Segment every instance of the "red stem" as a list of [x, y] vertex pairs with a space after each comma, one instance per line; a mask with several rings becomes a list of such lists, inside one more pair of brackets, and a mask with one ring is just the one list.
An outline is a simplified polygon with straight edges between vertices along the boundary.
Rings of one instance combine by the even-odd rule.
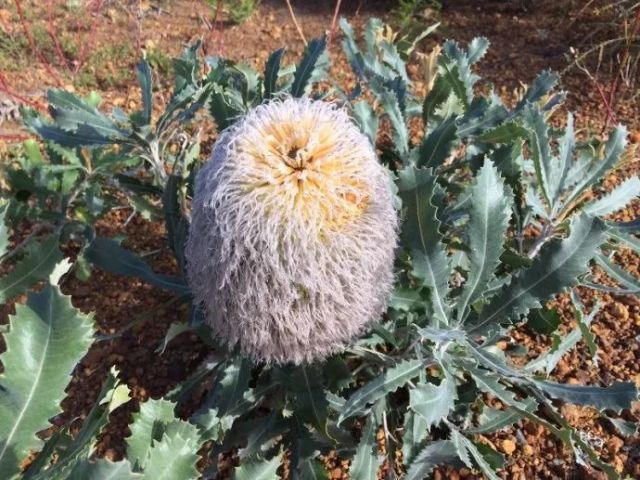
[[[94, 10], [92, 12], [94, 16], [88, 31], [84, 34], [81, 44], [81, 49], [78, 55], [74, 71], [74, 75], [76, 75], [85, 63], [87, 54], [87, 47], [89, 43], [87, 36], [93, 37], [93, 35], [100, 11], [102, 9], [104, 2], [103, 0], [95, 0], [90, 3]], [[79, 21], [78, 24], [79, 27]]]
[[53, 19], [53, 13], [54, 9], [53, 0], [48, 0], [48, 21], [47, 30], [50, 37], [54, 44], [56, 51], [58, 57], [61, 64], [68, 70], [71, 70], [67, 59], [60, 45], [54, 24]]
[[30, 47], [49, 74], [52, 79], [56, 82], [58, 86], [62, 86], [63, 83], [58, 75], [54, 70], [50, 64], [45, 58], [42, 53], [37, 47], [36, 43], [27, 25], [26, 21], [20, 0], [14, 0], [14, 1], [21, 25], [30, 46]]
[[9, 87], [6, 77], [0, 72], [0, 90], [9, 96], [18, 101], [41, 111], [46, 110], [43, 106], [15, 92]]
[[331, 29], [330, 29], [327, 41], [327, 50], [329, 50], [331, 45], [331, 42], [334, 36], [337, 24], [337, 19], [338, 17], [341, 4], [341, 0], [336, 0], [336, 4], [335, 6], [333, 18], [332, 17]]

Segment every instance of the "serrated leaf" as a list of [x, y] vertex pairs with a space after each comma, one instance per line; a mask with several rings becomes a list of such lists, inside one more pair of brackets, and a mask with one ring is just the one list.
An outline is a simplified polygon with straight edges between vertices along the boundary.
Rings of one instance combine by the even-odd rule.
[[50, 426], [49, 420], [61, 411], [60, 403], [65, 396], [65, 389], [70, 380], [70, 374], [91, 345], [93, 332], [92, 318], [79, 312], [72, 306], [70, 298], [62, 295], [58, 287], [48, 285], [40, 293], [29, 293], [26, 305], [16, 305], [16, 314], [10, 317], [10, 330], [4, 336], [6, 350], [0, 358], [4, 367], [4, 372], [0, 377], [0, 463], [0, 477], [7, 478], [18, 472], [20, 463], [31, 450], [36, 450], [43, 444], [35, 433]]
[[319, 59], [326, 49], [326, 39], [324, 36], [310, 41], [306, 47], [302, 58], [296, 69], [294, 76], [293, 83], [291, 87], [291, 95], [294, 97], [301, 97], [311, 89], [310, 81], [315, 70], [319, 63]]
[[422, 117], [426, 126], [431, 122], [435, 112], [441, 104], [445, 102], [451, 93], [451, 86], [443, 76], [437, 76], [432, 88], [425, 97], [422, 108]]
[[57, 126], [68, 132], [86, 133], [98, 137], [102, 137], [113, 141], [124, 140], [128, 137], [128, 132], [117, 127], [112, 120], [105, 116], [94, 107], [90, 105], [72, 93], [61, 90], [49, 90], [47, 94], [49, 105], [49, 110], [55, 120]]
[[354, 480], [368, 480], [376, 478], [378, 470], [382, 464], [384, 457], [377, 453], [376, 430], [376, 426], [373, 415], [370, 415], [368, 420], [362, 432], [362, 436], [354, 457], [353, 457], [349, 471], [350, 478]]
[[156, 350], [156, 353], [162, 354], [165, 352], [166, 348], [171, 341], [181, 334], [188, 331], [192, 330], [192, 327], [188, 323], [184, 322], [173, 322], [169, 327], [166, 333], [162, 342]]
[[280, 466], [282, 460], [280, 456], [276, 456], [270, 460], [263, 460], [257, 459], [243, 462], [242, 464], [234, 469], [233, 476], [233, 480], [278, 480], [277, 470]]
[[166, 425], [176, 420], [174, 412], [175, 403], [162, 399], [156, 400], [150, 399], [140, 405], [140, 411], [133, 416], [133, 422], [130, 426], [131, 434], [126, 440], [127, 448], [127, 457], [132, 463], [134, 467], [142, 469], [146, 466], [150, 449], [151, 449], [153, 442], [161, 439], [163, 434], [166, 429]]
[[137, 65], [136, 69], [139, 83], [141, 88], [143, 109], [142, 110], [142, 119], [144, 125], [148, 125], [151, 121], [152, 110], [153, 106], [152, 101], [152, 72], [149, 64], [147, 60], [143, 58]]
[[597, 356], [598, 348], [595, 336], [590, 328], [590, 323], [598, 312], [600, 307], [599, 303], [596, 303], [589, 315], [585, 317], [584, 312], [584, 307], [576, 292], [572, 290], [571, 294], [571, 298], [574, 305], [576, 316], [578, 320], [578, 326], [581, 332], [593, 361], [596, 366], [599, 360]]
[[140, 473], [134, 473], [128, 460], [123, 460], [116, 463], [106, 459], [100, 459], [92, 462], [87, 459], [83, 459], [77, 463], [67, 478], [69, 480], [141, 480], [145, 477]]
[[398, 152], [402, 159], [408, 154], [409, 144], [409, 133], [407, 125], [401, 109], [398, 97], [395, 93], [386, 89], [384, 89], [376, 93], [378, 99], [390, 121], [393, 129], [394, 147]]
[[458, 122], [457, 135], [459, 139], [465, 139], [471, 136], [477, 136], [498, 125], [503, 123], [508, 114], [507, 110], [504, 106], [499, 96], [491, 92], [489, 100], [483, 97], [477, 97], [473, 99], [468, 109]]
[[528, 131], [528, 141], [536, 174], [538, 188], [542, 194], [548, 206], [551, 206], [550, 181], [552, 170], [552, 159], [549, 141], [548, 127], [546, 123], [543, 115], [539, 109], [531, 104], [524, 108], [523, 119]]
[[[84, 420], [80, 429], [74, 436], [72, 441], [62, 449], [57, 449], [57, 458], [55, 463], [46, 470], [44, 477], [48, 479], [61, 478], [66, 478], [75, 471], [74, 466], [81, 462], [91, 454], [97, 442], [96, 435], [108, 424], [109, 415], [117, 408], [130, 400], [129, 395], [130, 391], [127, 385], [120, 384], [117, 375], [117, 370], [113, 367], [102, 386], [98, 399]], [[36, 474], [33, 463], [28, 470], [28, 474]], [[119, 473], [124, 473], [126, 469], [114, 469]], [[89, 470], [93, 472], [94, 468], [90, 465]], [[29, 479], [33, 476], [24, 476]]]
[[440, 384], [436, 385], [426, 382], [418, 382], [415, 388], [410, 389], [410, 408], [424, 419], [426, 424], [426, 428], [429, 429], [434, 425], [438, 425], [442, 419], [446, 418], [448, 414], [454, 406], [454, 403], [457, 398], [456, 384], [454, 379], [445, 372], [445, 374]]
[[627, 421], [620, 419], [613, 418], [605, 415], [605, 417], [623, 436], [627, 437], [631, 437], [635, 436], [638, 432], [638, 424], [635, 422]]
[[489, 40], [485, 37], [475, 37], [469, 44], [467, 48], [467, 55], [469, 64], [474, 64], [483, 58], [486, 53], [488, 49], [490, 44]]
[[603, 269], [606, 274], [614, 280], [629, 293], [640, 293], [640, 280], [635, 277], [603, 255], [597, 255], [596, 260], [597, 264]]
[[[479, 420], [479, 426], [465, 429], [463, 433], [474, 435], [500, 431], [510, 427], [524, 416], [514, 409], [508, 408], [504, 410], [499, 410], [488, 407], [485, 406]], [[534, 406], [536, 402], [529, 402]]]
[[362, 131], [369, 139], [372, 145], [376, 144], [378, 125], [378, 117], [370, 104], [366, 101], [360, 101], [355, 103], [352, 110], [352, 116]]
[[423, 480], [429, 476], [435, 467], [441, 464], [448, 464], [457, 463], [458, 458], [453, 442], [446, 440], [440, 440], [429, 444], [418, 454], [408, 468], [405, 480]]
[[468, 468], [473, 468], [474, 464], [470, 462], [469, 453], [477, 466], [489, 480], [500, 480], [483, 454], [478, 449], [475, 444], [468, 439], [462, 434], [453, 428], [451, 431], [451, 436], [452, 442], [459, 456]]
[[245, 424], [247, 428], [246, 445], [237, 452], [240, 459], [250, 458], [256, 455], [262, 455], [271, 448], [281, 435], [290, 429], [290, 425], [281, 416], [277, 415], [274, 410], [268, 417], [259, 418]]
[[523, 127], [517, 123], [513, 122], [509, 122], [493, 128], [481, 134], [478, 138], [479, 141], [488, 143], [509, 144], [514, 142], [519, 139], [523, 139], [527, 138], [528, 131]]
[[580, 175], [578, 180], [571, 193], [565, 201], [566, 206], [570, 204], [582, 194], [586, 189], [594, 184], [602, 178], [610, 169], [614, 167], [620, 158], [624, 150], [626, 144], [627, 130], [624, 126], [618, 126], [610, 135], [605, 147], [604, 157], [601, 161], [592, 162], [589, 166], [588, 170]]
[[278, 75], [280, 68], [281, 60], [285, 51], [285, 48], [280, 48], [271, 53], [265, 65], [264, 80], [264, 99], [270, 99], [275, 92], [276, 92]]
[[418, 169], [414, 167], [408, 167], [399, 172], [399, 193], [406, 208], [406, 220], [403, 226], [402, 236], [404, 244], [409, 248], [412, 256], [413, 274], [424, 282], [425, 286], [429, 287], [431, 301], [434, 311], [434, 327], [438, 328], [449, 323], [449, 314], [450, 308], [447, 303], [446, 298], [449, 288], [448, 284], [449, 272], [445, 247], [441, 240], [441, 235], [438, 230], [440, 223], [437, 217], [437, 209], [432, 201], [438, 196], [436, 179], [430, 169]]
[[584, 212], [596, 216], [605, 216], [618, 210], [626, 206], [627, 204], [640, 195], [640, 177], [630, 177], [613, 190], [599, 199], [589, 203], [584, 206]]
[[549, 309], [544, 307], [542, 308], [533, 310], [529, 314], [527, 320], [527, 325], [533, 330], [538, 333], [549, 335], [556, 331], [561, 322], [560, 314], [554, 309]]
[[455, 116], [449, 116], [437, 125], [433, 130], [426, 134], [420, 145], [416, 149], [415, 154], [416, 156], [415, 163], [417, 167], [436, 168], [442, 165], [449, 156], [457, 139], [457, 128]]
[[300, 464], [300, 473], [298, 477], [294, 476], [294, 480], [329, 480], [329, 475], [326, 467], [320, 460], [316, 459], [307, 459]]
[[147, 466], [144, 472], [144, 478], [150, 480], [189, 480], [198, 478], [199, 474], [195, 466], [199, 458], [197, 454], [201, 441], [196, 427], [185, 422], [178, 422], [181, 428], [172, 431], [169, 427], [160, 440], [155, 442], [149, 452]]
[[412, 410], [407, 410], [404, 416], [402, 439], [402, 445], [403, 461], [405, 465], [410, 465], [417, 454], [419, 448], [423, 443], [425, 439], [429, 436], [430, 432], [423, 417], [416, 414]]
[[514, 110], [514, 115], [520, 112], [525, 108], [527, 104], [532, 104], [537, 102], [551, 91], [557, 84], [559, 80], [559, 76], [555, 73], [547, 70], [538, 74], [520, 102], [519, 101]]
[[482, 311], [468, 332], [477, 332], [497, 322], [501, 324], [525, 314], [532, 308], [540, 307], [542, 303], [552, 296], [577, 283], [577, 277], [588, 270], [588, 263], [595, 255], [598, 248], [605, 240], [606, 225], [599, 219], [583, 215], [572, 219], [570, 236], [561, 242], [553, 241], [543, 248], [530, 267], [517, 273], [509, 284], [503, 287], [499, 292]]
[[85, 254], [87, 259], [101, 268], [109, 272], [127, 276], [138, 277], [155, 286], [172, 291], [179, 295], [190, 295], [190, 290], [182, 278], [155, 273], [147, 263], [134, 253], [125, 249], [112, 239], [104, 237], [96, 237], [91, 243], [87, 249]]
[[482, 296], [498, 265], [503, 251], [503, 244], [511, 215], [510, 202], [505, 193], [505, 185], [497, 170], [488, 158], [471, 185], [471, 199], [469, 209], [469, 221], [467, 229], [470, 250], [469, 259], [469, 275], [458, 301], [458, 317], [460, 321], [466, 316], [468, 308]]
[[169, 245], [175, 256], [182, 270], [185, 266], [184, 254], [186, 242], [189, 232], [189, 223], [182, 211], [180, 204], [181, 177], [174, 175], [170, 175], [166, 182], [162, 199], [163, 209]]
[[117, 142], [115, 139], [106, 137], [100, 134], [93, 129], [80, 126], [76, 128], [74, 132], [70, 132], [54, 125], [43, 122], [42, 118], [36, 115], [25, 115], [23, 119], [26, 126], [35, 133], [45, 140], [51, 141], [65, 147], [92, 146], [109, 145]]
[[230, 96], [226, 90], [220, 85], [214, 84], [211, 93], [209, 101], [209, 112], [214, 119], [218, 128], [220, 131], [233, 124], [238, 117], [244, 113], [244, 108], [239, 102]]
[[467, 370], [473, 379], [479, 389], [494, 396], [507, 405], [513, 405], [518, 403], [515, 399], [515, 394], [506, 388], [500, 381], [500, 377], [487, 371], [481, 369], [469, 367]]
[[552, 203], [555, 207], [565, 187], [565, 183], [572, 165], [572, 161], [575, 149], [575, 137], [573, 116], [569, 113], [567, 119], [567, 124], [564, 135], [560, 141], [559, 150], [559, 158], [555, 159], [553, 173], [550, 179], [550, 193]]
[[389, 307], [401, 311], [409, 311], [415, 306], [421, 303], [420, 293], [416, 289], [408, 288], [397, 288], [391, 295], [389, 302]]
[[39, 281], [47, 280], [49, 276], [55, 267], [62, 258], [62, 254], [58, 247], [58, 235], [52, 235], [40, 243], [33, 240], [27, 246], [24, 258], [19, 261], [8, 274], [0, 277], [0, 305], [15, 296], [20, 294]]
[[535, 381], [535, 384], [543, 391], [551, 397], [575, 404], [579, 405], [592, 406], [602, 410], [608, 409], [618, 412], [626, 408], [630, 408], [632, 403], [638, 399], [638, 391], [636, 385], [630, 382], [616, 382], [612, 385], [608, 387], [591, 386], [583, 385], [563, 384], [546, 381]]
[[328, 402], [324, 390], [322, 371], [317, 366], [311, 365], [302, 365], [289, 370], [284, 371], [283, 380], [285, 385], [289, 391], [293, 393], [293, 399], [295, 406], [295, 412], [302, 422], [309, 423], [315, 428], [321, 432], [325, 431], [328, 412]]
[[252, 365], [250, 361], [238, 357], [225, 368], [221, 377], [217, 382], [207, 398], [203, 403], [200, 409], [200, 413], [210, 409], [216, 409], [218, 417], [227, 416], [231, 416], [235, 418], [237, 415], [234, 411], [239, 405], [243, 399], [243, 395], [248, 391], [251, 378]]
[[613, 239], [621, 243], [625, 246], [630, 248], [636, 252], [640, 252], [640, 240], [632, 234], [627, 232], [623, 229], [616, 227], [617, 224], [613, 222], [606, 222], [609, 227], [609, 236]]
[[396, 390], [418, 375], [424, 367], [421, 361], [415, 360], [407, 360], [385, 371], [382, 375], [371, 381], [351, 395], [348, 399], [340, 413], [338, 424], [350, 417], [356, 415], [361, 414], [366, 410], [366, 406], [378, 400], [383, 397], [388, 393]]
[[574, 298], [575, 312], [579, 325], [563, 338], [555, 336], [553, 346], [548, 352], [529, 362], [524, 368], [528, 371], [533, 372], [545, 368], [547, 374], [550, 374], [564, 355], [573, 348], [583, 337], [586, 332], [588, 338], [592, 336], [588, 327], [600, 309], [599, 305], [596, 303], [589, 315], [585, 316], [583, 315], [581, 306], [577, 304], [574, 293], [572, 291], [572, 300]]
[[9, 203], [8, 202], [4, 203], [0, 203], [0, 259], [4, 255], [7, 250], [9, 243], [9, 233], [8, 228], [5, 222], [5, 217], [8, 209]]

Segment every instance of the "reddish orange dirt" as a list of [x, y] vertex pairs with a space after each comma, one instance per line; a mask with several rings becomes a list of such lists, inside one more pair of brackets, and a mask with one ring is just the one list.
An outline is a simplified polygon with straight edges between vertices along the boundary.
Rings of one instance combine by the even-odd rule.
[[[64, 8], [51, 11], [52, 25], [76, 30], [92, 53], [109, 43], [122, 43], [133, 46], [129, 56], [107, 58], [98, 66], [98, 56], [89, 54], [79, 71], [91, 73], [84, 83], [52, 53], [53, 67], [47, 67], [30, 51], [29, 68], [1, 71], [6, 94], [7, 90], [41, 107], [45, 105], [44, 93], [48, 87], [62, 86], [84, 92], [94, 88], [102, 93], [104, 107], [136, 108], [140, 98], [133, 71], [137, 58], [136, 45], [173, 56], [200, 36], [207, 54], [222, 54], [234, 60], [244, 60], [261, 70], [270, 51], [286, 45], [292, 62], [302, 53], [303, 45], [283, 0], [262, 0], [258, 11], [242, 25], [222, 24], [211, 30], [213, 11], [203, 2], [177, 0], [173, 1], [109, 2], [83, 19], [71, 18]], [[117, 460], [122, 457], [129, 424], [141, 401], [162, 396], [187, 376], [210, 352], [193, 334], [181, 334], [160, 354], [155, 352], [172, 322], [185, 318], [187, 311], [168, 302], [171, 296], [140, 281], [95, 270], [88, 283], [69, 278], [63, 288], [78, 309], [94, 313], [100, 335], [115, 337], [95, 343], [74, 374], [59, 422], [84, 417], [95, 401], [108, 370], [115, 364], [122, 380], [131, 388], [133, 400], [113, 413], [98, 445], [98, 454]], [[422, 43], [419, 50], [428, 53], [435, 44], [449, 37], [464, 43], [482, 34], [492, 42], [488, 55], [478, 65], [484, 83], [491, 82], [508, 102], [521, 81], [528, 84], [541, 69], [565, 70], [569, 46], [576, 46], [601, 20], [580, 8], [584, 3], [565, 0], [535, 2], [450, 0], [439, 16], [442, 25], [436, 34]], [[592, 325], [599, 348], [599, 361], [594, 364], [584, 343], [563, 358], [552, 376], [567, 383], [609, 384], [618, 379], [640, 383], [640, 303], [636, 297], [611, 295], [583, 289], [579, 292], [588, 309], [598, 300], [604, 305]], [[478, 438], [505, 455], [506, 466], [499, 474], [504, 479], [561, 478], [602, 478], [598, 473], [577, 465], [570, 452], [540, 427], [524, 420], [508, 430]], [[565, 404], [561, 411], [607, 461], [623, 474], [640, 479], [640, 438], [624, 438], [590, 409]], [[124, 246], [140, 253], [160, 251], [147, 257], [153, 268], [162, 273], [176, 273], [177, 267], [167, 246], [164, 226], [135, 217], [126, 225], [127, 212], [119, 210], [110, 213], [96, 225], [99, 235], [125, 235]], [[599, 134], [607, 116], [602, 99], [585, 75], [574, 69], [563, 75], [562, 86], [569, 91], [568, 107], [576, 113], [577, 126]], [[293, 9], [307, 39], [330, 30], [334, 2], [293, 1]], [[341, 11], [358, 29], [371, 15], [388, 19], [393, 1], [343, 1]], [[340, 51], [341, 36], [337, 28], [331, 45], [332, 73], [339, 83], [347, 87], [354, 80]], [[634, 141], [640, 138], [640, 107], [627, 97], [619, 105], [616, 120], [627, 125]], [[12, 1], [0, 2], [0, 26], [14, 38], [24, 35], [23, 25]], [[550, 338], [523, 327], [514, 333], [514, 340], [535, 355], [551, 344]], [[605, 181], [599, 195], [640, 170], [638, 155], [631, 155], [627, 162]], [[22, 1], [27, 25], [49, 25], [50, 14], [40, 2]], [[14, 137], [26, 134], [15, 121], [0, 122], [0, 152], [10, 147]], [[576, 326], [569, 298], [563, 295], [553, 302], [563, 317], [562, 331]], [[332, 479], [348, 478], [348, 463], [332, 454], [324, 459]], [[474, 471], [441, 467], [434, 472], [434, 479], [482, 478]], [[636, 255], [622, 250], [617, 259], [632, 274], [640, 277], [640, 261]], [[640, 216], [640, 200], [611, 217], [619, 220], [630, 221]], [[170, 90], [168, 75], [159, 74], [161, 87], [154, 95], [160, 106]], [[638, 404], [620, 417], [637, 423], [640, 419]], [[0, 323], [6, 323], [14, 306], [0, 306]], [[230, 457], [221, 460], [224, 479], [235, 463]], [[416, 62], [412, 60], [408, 70], [420, 89]], [[52, 77], [50, 68], [54, 68], [60, 81]], [[134, 327], [124, 328], [136, 319]], [[522, 5], [533, 4], [528, 11]]]

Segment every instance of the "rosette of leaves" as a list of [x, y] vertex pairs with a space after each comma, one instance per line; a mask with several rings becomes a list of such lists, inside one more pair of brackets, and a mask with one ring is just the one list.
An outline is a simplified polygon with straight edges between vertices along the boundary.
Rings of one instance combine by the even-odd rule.
[[[345, 52], [357, 76], [358, 86], [346, 94], [333, 84], [329, 93], [339, 97], [374, 144], [385, 123], [390, 125], [393, 142], [378, 145], [383, 162], [395, 173], [398, 206], [404, 219], [397, 263], [397, 283], [390, 307], [377, 326], [345, 352], [320, 363], [297, 366], [257, 365], [237, 355], [213, 355], [163, 400], [146, 402], [134, 419], [127, 445], [127, 460], [117, 463], [95, 459], [90, 448], [66, 451], [68, 443], [93, 438], [94, 430], [58, 443], [55, 435], [43, 445], [32, 436], [55, 410], [50, 405], [35, 417], [38, 421], [8, 429], [21, 434], [0, 437], [6, 471], [13, 476], [25, 450], [42, 450], [24, 476], [51, 478], [69, 465], [74, 478], [107, 478], [115, 473], [125, 478], [160, 478], [164, 471], [176, 478], [195, 478], [198, 453], [211, 458], [203, 476], [216, 476], [218, 454], [236, 450], [239, 462], [234, 478], [276, 478], [285, 451], [292, 478], [328, 478], [320, 456], [331, 451], [351, 460], [350, 477], [371, 480], [385, 460], [394, 466], [400, 450], [403, 464], [398, 471], [408, 479], [423, 479], [439, 464], [467, 465], [494, 479], [503, 457], [477, 441], [476, 435], [501, 430], [524, 418], [543, 426], [575, 453], [576, 461], [603, 471], [610, 479], [618, 476], [559, 412], [558, 401], [586, 405], [611, 415], [629, 407], [638, 396], [635, 385], [619, 381], [611, 385], [564, 385], [549, 378], [560, 358], [583, 338], [595, 356], [598, 347], [589, 326], [598, 308], [587, 311], [578, 298], [575, 287], [612, 290], [619, 295], [637, 294], [639, 281], [612, 261], [611, 253], [625, 247], [638, 252], [637, 222], [621, 223], [603, 219], [638, 196], [638, 178], [631, 178], [595, 201], [587, 193], [624, 158], [626, 131], [618, 126], [605, 141], [576, 141], [571, 116], [563, 130], [550, 128], [550, 117], [565, 95], [552, 92], [559, 79], [548, 71], [540, 74], [512, 109], [492, 93], [479, 95], [474, 87], [479, 79], [471, 69], [489, 47], [485, 39], [475, 39], [465, 48], [448, 41], [434, 58], [427, 97], [417, 96], [404, 64], [413, 43], [394, 40], [379, 21], [371, 20], [359, 45], [349, 24], [342, 22]], [[192, 173], [198, 162], [195, 153], [186, 167], [166, 168], [160, 120], [150, 129], [135, 127], [139, 115], [123, 122], [77, 105], [74, 100], [53, 108], [53, 123], [32, 115], [26, 122], [45, 139], [73, 148], [109, 149], [114, 144], [123, 151], [137, 152], [150, 168], [141, 170], [146, 184], [156, 188], [147, 198], [165, 216], [169, 246], [182, 266]], [[311, 41], [301, 62], [294, 68], [281, 66], [283, 49], [271, 54], [263, 75], [223, 59], [208, 59], [208, 73], [201, 74], [194, 49], [178, 62], [174, 112], [160, 116], [176, 128], [192, 121], [194, 112], [203, 107], [223, 129], [240, 114], [278, 94], [323, 96], [313, 83], [327, 78], [324, 40]], [[525, 322], [548, 333], [557, 329], [557, 318], [544, 305], [560, 292], [571, 295], [578, 326], [522, 368], [497, 346], [500, 340], [510, 340], [513, 328]], [[109, 239], [94, 238], [87, 248], [87, 257], [96, 264], [125, 275], [135, 275], [188, 301], [189, 293], [182, 278], [158, 275], [138, 256]], [[194, 330], [219, 352], [195, 307], [184, 322], [173, 324], [158, 352], [179, 332]], [[205, 381], [210, 387], [189, 419], [175, 419], [174, 408], [191, 401]], [[1, 392], [12, 391], [11, 379], [34, 374], [19, 370], [19, 361], [7, 362], [5, 352]], [[599, 286], [589, 272], [597, 264], [619, 287]], [[14, 422], [15, 408], [7, 395], [0, 397], [0, 412]], [[418, 118], [423, 131], [418, 143], [409, 128]], [[143, 96], [151, 99], [150, 75], [143, 74]], [[99, 127], [103, 117], [116, 124], [117, 132]], [[63, 391], [64, 383], [57, 375], [50, 391]], [[51, 463], [53, 452], [61, 452], [67, 463]], [[117, 177], [116, 186], [129, 193], [133, 187]], [[628, 434], [634, 429], [618, 419], [615, 424]], [[65, 361], [67, 371], [83, 350], [78, 346], [75, 357]], [[384, 453], [378, 449], [378, 432], [383, 431]], [[0, 246], [6, 248], [6, 228], [0, 231]], [[179, 472], [162, 463], [171, 458]], [[373, 104], [363, 100], [370, 91]]]

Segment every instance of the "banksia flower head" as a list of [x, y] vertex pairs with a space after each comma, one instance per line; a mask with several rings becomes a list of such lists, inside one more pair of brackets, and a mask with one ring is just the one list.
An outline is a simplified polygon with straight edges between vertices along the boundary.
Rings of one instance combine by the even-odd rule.
[[241, 353], [257, 361], [302, 363], [317, 359], [342, 349], [382, 314], [393, 282], [393, 262], [397, 236], [397, 220], [388, 174], [378, 162], [372, 146], [343, 110], [325, 102], [289, 98], [258, 106], [221, 134], [210, 160], [198, 173], [193, 202], [193, 219], [187, 246], [188, 278], [196, 301], [201, 304], [215, 335], [230, 346], [238, 345]]

